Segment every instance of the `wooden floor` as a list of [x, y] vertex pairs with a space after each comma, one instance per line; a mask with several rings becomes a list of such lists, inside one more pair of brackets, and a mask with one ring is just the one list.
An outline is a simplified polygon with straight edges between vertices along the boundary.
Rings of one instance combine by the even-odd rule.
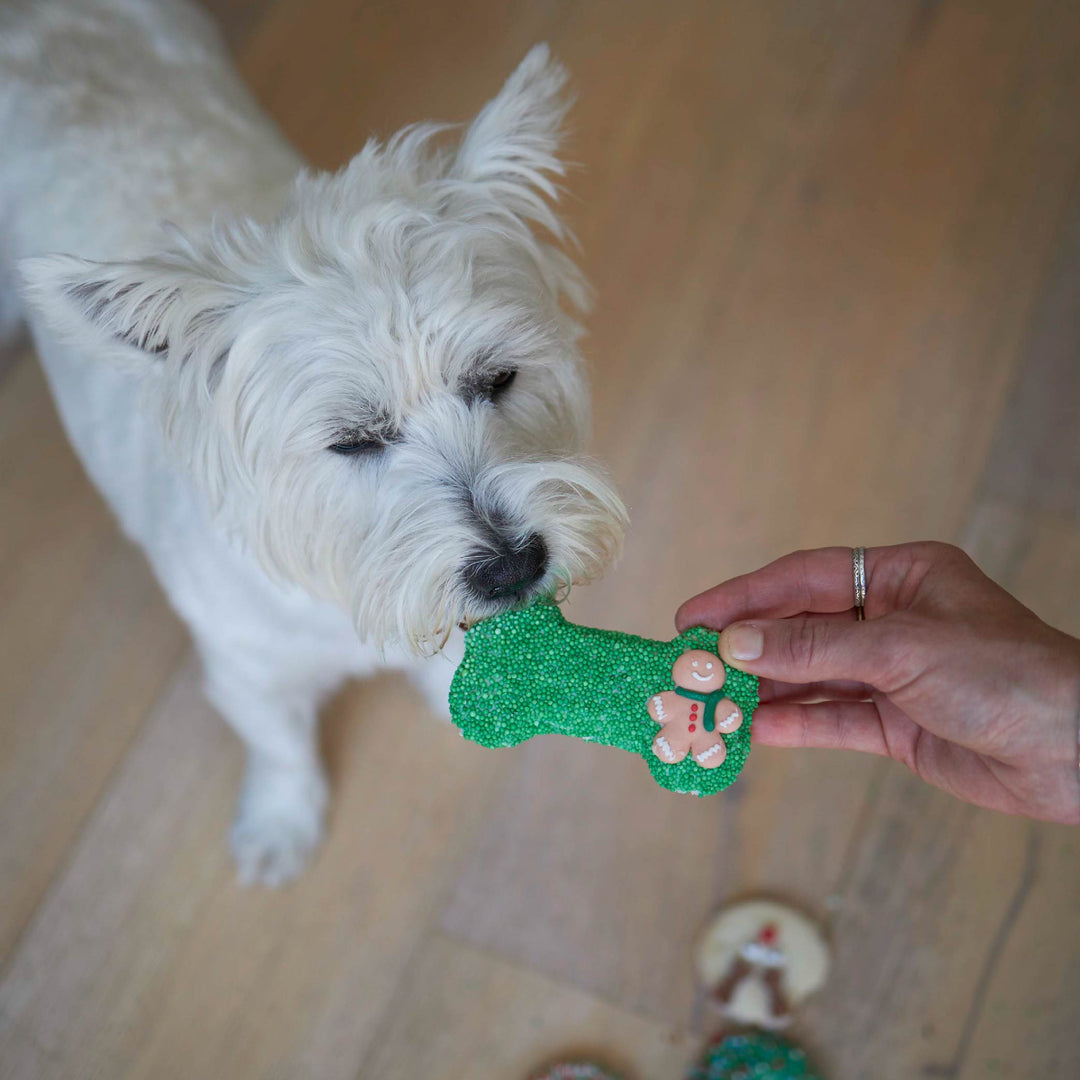
[[[375, 1080], [517, 1080], [552, 1054], [595, 1051], [636, 1080], [675, 1080], [710, 1025], [690, 969], [694, 938], [718, 903], [753, 890], [793, 896], [829, 923], [837, 965], [827, 989], [801, 1014], [797, 1031], [833, 1079], [1080, 1077], [1080, 832], [972, 810], [877, 758], [758, 749], [733, 791], [700, 803], [660, 791], [627, 755], [552, 739], [497, 753], [478, 749], [429, 718], [405, 683], [390, 678], [347, 690], [329, 711], [325, 739], [337, 791], [329, 842], [308, 876], [280, 894], [237, 887], [224, 841], [241, 760], [238, 746], [202, 700], [188, 642], [137, 553], [124, 542], [66, 446], [32, 355], [19, 355], [0, 381], [0, 947], [0, 1076], [7, 1078], [371, 1078]], [[576, 89], [571, 214], [598, 297], [587, 348], [594, 374], [597, 451], [611, 463], [635, 520], [621, 566], [571, 604], [579, 620], [665, 637], [685, 596], [797, 546], [953, 537], [1047, 619], [1080, 634], [1080, 6], [1070, 0], [667, 0], [455, 0], [214, 0], [246, 76], [288, 133], [319, 166], [339, 165], [367, 136], [419, 118], [468, 118], [533, 42], [547, 38], [572, 70]], [[368, 752], [388, 740], [428, 748], [406, 790]]]

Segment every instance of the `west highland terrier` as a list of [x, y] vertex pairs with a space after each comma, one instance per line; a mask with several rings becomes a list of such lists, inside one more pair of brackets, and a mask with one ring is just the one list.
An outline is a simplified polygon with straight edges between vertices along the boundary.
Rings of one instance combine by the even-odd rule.
[[601, 471], [583, 455], [589, 405], [577, 343], [587, 288], [560, 243], [565, 233], [554, 209], [565, 74], [539, 45], [451, 146], [446, 127], [421, 124], [367, 145], [337, 174], [312, 173], [243, 87], [205, 14], [181, 0], [9, 0], [0, 15], [0, 334], [28, 322], [69, 438], [130, 537], [140, 544], [202, 655], [208, 697], [246, 744], [249, 761], [230, 840], [243, 878], [275, 884], [296, 876], [320, 839], [328, 790], [317, 750], [317, 708], [345, 678], [402, 667], [441, 713], [454, 664], [417, 655], [442, 650], [460, 625], [598, 574], [619, 548], [625, 512]]

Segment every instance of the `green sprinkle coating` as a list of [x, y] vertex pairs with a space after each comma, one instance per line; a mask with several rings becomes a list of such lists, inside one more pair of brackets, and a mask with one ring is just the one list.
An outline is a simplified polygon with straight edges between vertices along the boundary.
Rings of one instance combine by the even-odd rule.
[[749, 752], [752, 714], [758, 703], [757, 678], [725, 665], [725, 694], [741, 708], [745, 720], [739, 730], [723, 737], [728, 754], [723, 764], [705, 770], [689, 756], [674, 764], [664, 763], [650, 749], [660, 726], [648, 715], [647, 704], [650, 696], [673, 688], [672, 665], [690, 648], [717, 652], [717, 633], [696, 627], [665, 643], [618, 632], [579, 626], [566, 620], [554, 601], [544, 600], [477, 623], [466, 633], [464, 658], [453, 679], [449, 696], [451, 716], [466, 737], [488, 748], [514, 746], [538, 734], [557, 733], [617, 747], [643, 756], [656, 782], [672, 791], [705, 795], [723, 790], [737, 778]]
[[819, 1075], [810, 1067], [805, 1054], [801, 1049], [774, 1035], [764, 1032], [751, 1031], [741, 1034], [728, 1036], [715, 1041], [708, 1046], [701, 1060], [687, 1075], [687, 1080], [819, 1080]]

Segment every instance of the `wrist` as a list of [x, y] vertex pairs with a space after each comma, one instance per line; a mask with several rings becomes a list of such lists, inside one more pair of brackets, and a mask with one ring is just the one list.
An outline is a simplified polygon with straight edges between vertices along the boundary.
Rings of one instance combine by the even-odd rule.
[[1072, 668], [1071, 678], [1066, 683], [1072, 688], [1066, 691], [1066, 712], [1071, 708], [1071, 733], [1075, 736], [1073, 744], [1074, 760], [1080, 773], [1080, 641], [1071, 638]]
[[1057, 719], [1056, 729], [1062, 732], [1062, 766], [1067, 779], [1065, 783], [1066, 803], [1062, 820], [1068, 823], [1080, 823], [1080, 641], [1062, 634], [1056, 715]]

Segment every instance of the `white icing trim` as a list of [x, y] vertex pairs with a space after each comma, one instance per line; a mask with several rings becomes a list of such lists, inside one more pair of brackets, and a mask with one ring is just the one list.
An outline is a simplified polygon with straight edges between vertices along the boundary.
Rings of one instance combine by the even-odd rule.
[[778, 949], [754, 941], [746, 944], [740, 949], [740, 955], [749, 962], [768, 968], [784, 968], [787, 964], [786, 956]]
[[737, 709], [731, 713], [722, 721], [717, 724], [717, 727], [721, 730], [726, 732], [732, 730], [733, 725], [739, 720], [740, 715]]
[[665, 737], [661, 735], [657, 737], [656, 742], [665, 756], [670, 760], [674, 760], [675, 754]]

